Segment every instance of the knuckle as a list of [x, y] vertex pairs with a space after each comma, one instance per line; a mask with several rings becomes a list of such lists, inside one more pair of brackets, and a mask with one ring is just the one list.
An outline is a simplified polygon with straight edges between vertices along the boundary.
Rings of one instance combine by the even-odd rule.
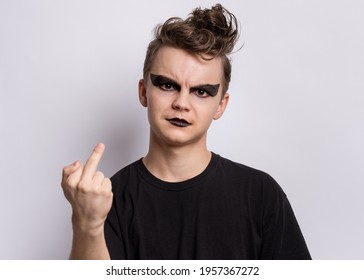
[[105, 187], [102, 191], [103, 196], [107, 198], [109, 198], [113, 196], [113, 194], [111, 190], [112, 189], [105, 189]]
[[111, 180], [108, 178], [104, 178], [103, 185], [104, 187], [111, 190], [112, 186]]
[[81, 191], [87, 191], [89, 188], [89, 182], [88, 182], [85, 180], [81, 179], [78, 184], [78, 189]]
[[63, 182], [65, 182], [62, 184], [69, 188], [73, 188], [77, 187], [78, 183], [78, 179], [74, 176], [73, 175], [69, 176], [65, 178], [64, 178]]
[[71, 188], [72, 188], [76, 187], [77, 183], [72, 177], [69, 177], [65, 182], [65, 186]]
[[103, 173], [100, 171], [96, 171], [95, 174], [96, 177], [103, 178], [105, 177]]
[[63, 168], [62, 171], [62, 176], [64, 177], [69, 176], [69, 172], [70, 174], [68, 166], [67, 166]]

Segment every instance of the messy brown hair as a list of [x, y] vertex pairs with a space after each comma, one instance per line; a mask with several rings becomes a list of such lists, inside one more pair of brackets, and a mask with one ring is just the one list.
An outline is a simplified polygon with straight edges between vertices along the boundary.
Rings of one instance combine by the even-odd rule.
[[158, 25], [155, 29], [154, 38], [150, 43], [148, 47], [144, 63], [143, 74], [145, 81], [150, 70], [157, 52], [162, 46], [169, 46], [179, 48], [191, 53], [199, 55], [206, 60], [218, 57], [222, 58], [223, 69], [224, 73], [223, 90], [223, 95], [227, 92], [231, 77], [231, 64], [228, 56], [233, 50], [236, 42], [239, 36], [237, 18], [220, 4], [217, 4], [210, 9], [205, 9], [197, 8], [190, 13], [186, 20], [176, 17], [168, 19], [164, 24]]

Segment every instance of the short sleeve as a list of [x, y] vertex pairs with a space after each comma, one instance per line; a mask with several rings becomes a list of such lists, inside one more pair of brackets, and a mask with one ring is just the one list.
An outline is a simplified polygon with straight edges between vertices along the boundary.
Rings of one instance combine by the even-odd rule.
[[260, 259], [293, 260], [309, 260], [311, 257], [302, 233], [291, 206], [286, 195], [278, 184], [270, 176], [265, 182], [263, 195], [264, 201], [262, 236], [262, 246]]

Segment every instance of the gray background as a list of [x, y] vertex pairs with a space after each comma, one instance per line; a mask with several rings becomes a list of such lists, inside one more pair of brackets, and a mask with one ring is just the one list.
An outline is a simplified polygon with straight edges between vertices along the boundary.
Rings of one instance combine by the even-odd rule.
[[[63, 167], [77, 159], [86, 160], [96, 142], [104, 142], [108, 148], [99, 168], [110, 176], [125, 165], [143, 156], [147, 152], [148, 128], [145, 108], [138, 104], [137, 83], [142, 74], [142, 68], [146, 47], [151, 38], [153, 26], [172, 16], [184, 17], [196, 6], [210, 7], [216, 1], [169, 1], [165, 0], [143, 1], [59, 1], [39, 1], [0, 0], [0, 38], [1, 148], [0, 219], [1, 223], [0, 259], [64, 259], [68, 257], [71, 240], [70, 207], [60, 188], [61, 171]], [[290, 199], [313, 257], [317, 259], [364, 259], [363, 191], [364, 141], [363, 118], [364, 66], [364, 1], [342, 1], [304, 0], [220, 1], [239, 18], [242, 28], [241, 45], [245, 43], [243, 49], [233, 55], [233, 72], [230, 103], [223, 118], [213, 123], [209, 135], [209, 148], [223, 156], [268, 172], [278, 181]]]

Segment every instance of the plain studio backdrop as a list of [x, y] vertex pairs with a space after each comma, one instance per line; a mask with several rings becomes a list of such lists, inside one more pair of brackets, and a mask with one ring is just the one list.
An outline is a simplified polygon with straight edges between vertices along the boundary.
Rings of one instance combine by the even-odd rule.
[[[67, 259], [70, 251], [72, 234], [70, 206], [64, 197], [60, 185], [62, 167], [78, 159], [85, 162], [96, 142], [105, 142], [107, 150], [99, 168], [109, 177], [124, 166], [144, 156], [147, 151], [149, 130], [145, 108], [140, 105], [137, 96], [137, 84], [142, 75], [142, 67], [147, 45], [151, 39], [154, 26], [173, 16], [186, 17], [196, 6], [211, 7], [216, 1], [182, 1], [60, 0], [54, 1], [0, 0], [0, 73], [1, 113], [0, 259]], [[231, 99], [224, 116], [212, 124], [209, 134], [209, 149], [232, 160], [266, 171], [278, 181], [288, 196], [314, 259], [364, 259], [364, 147], [364, 96], [364, 16], [364, 1], [301, 0], [221, 1], [222, 4], [238, 17], [242, 31], [238, 47], [244, 45], [241, 50], [232, 55], [233, 73], [230, 89]]]

